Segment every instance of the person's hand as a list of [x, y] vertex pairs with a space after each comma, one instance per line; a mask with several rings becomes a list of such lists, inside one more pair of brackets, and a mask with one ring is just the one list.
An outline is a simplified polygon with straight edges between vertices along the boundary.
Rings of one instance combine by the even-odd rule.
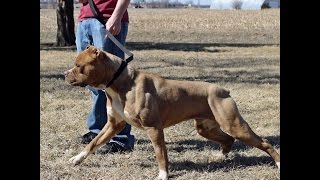
[[108, 20], [106, 24], [106, 28], [113, 36], [114, 34], [114, 36], [119, 34], [121, 30], [121, 19], [119, 18], [117, 18], [113, 16], [111, 16]]

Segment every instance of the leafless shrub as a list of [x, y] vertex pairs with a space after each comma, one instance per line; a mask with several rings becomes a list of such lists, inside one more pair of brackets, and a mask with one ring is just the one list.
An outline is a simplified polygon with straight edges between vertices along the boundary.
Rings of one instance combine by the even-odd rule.
[[243, 4], [244, 3], [240, 0], [233, 0], [232, 4], [232, 8], [238, 10], [240, 10]]
[[268, 9], [272, 7], [270, 6], [269, 3], [264, 2], [261, 6], [261, 9]]

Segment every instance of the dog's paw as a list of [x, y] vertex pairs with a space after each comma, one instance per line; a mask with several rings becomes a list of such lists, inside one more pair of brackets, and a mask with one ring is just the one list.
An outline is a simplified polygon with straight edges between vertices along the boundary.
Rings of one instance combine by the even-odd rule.
[[160, 170], [159, 175], [157, 178], [157, 180], [168, 180], [168, 173], [166, 171]]
[[77, 165], [81, 163], [83, 159], [77, 155], [78, 156], [75, 156], [69, 159], [69, 163], [74, 164], [72, 165]]
[[69, 162], [73, 164], [73, 165], [77, 165], [81, 163], [86, 157], [87, 153], [85, 152], [81, 152], [81, 153], [69, 159]]
[[276, 162], [276, 164], [278, 168], [279, 172], [280, 170], [280, 162]]
[[168, 178], [166, 176], [165, 178], [161, 177], [158, 176], [156, 180], [168, 180]]

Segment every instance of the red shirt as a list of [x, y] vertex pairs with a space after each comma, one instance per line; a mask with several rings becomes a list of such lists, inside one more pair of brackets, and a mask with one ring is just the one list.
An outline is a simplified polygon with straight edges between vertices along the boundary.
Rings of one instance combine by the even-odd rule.
[[[102, 16], [106, 19], [110, 18], [116, 6], [117, 2], [117, 0], [93, 0], [98, 10]], [[88, 18], [90, 18], [94, 17], [89, 4], [87, 1], [87, 3], [83, 3], [83, 5], [80, 10], [80, 13], [78, 17], [78, 21], [80, 22]], [[123, 22], [129, 22], [129, 19], [127, 10], [126, 10], [123, 16], [122, 21]]]

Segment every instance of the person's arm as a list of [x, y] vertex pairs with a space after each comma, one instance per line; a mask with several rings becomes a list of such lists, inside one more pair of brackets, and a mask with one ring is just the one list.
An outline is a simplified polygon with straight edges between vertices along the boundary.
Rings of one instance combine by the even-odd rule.
[[129, 5], [130, 1], [131, 0], [118, 0], [114, 11], [111, 16], [108, 20], [106, 24], [106, 29], [113, 35], [118, 35], [121, 30], [121, 20], [125, 12]]
[[87, 0], [78, 0], [79, 3], [87, 3], [89, 1]]

